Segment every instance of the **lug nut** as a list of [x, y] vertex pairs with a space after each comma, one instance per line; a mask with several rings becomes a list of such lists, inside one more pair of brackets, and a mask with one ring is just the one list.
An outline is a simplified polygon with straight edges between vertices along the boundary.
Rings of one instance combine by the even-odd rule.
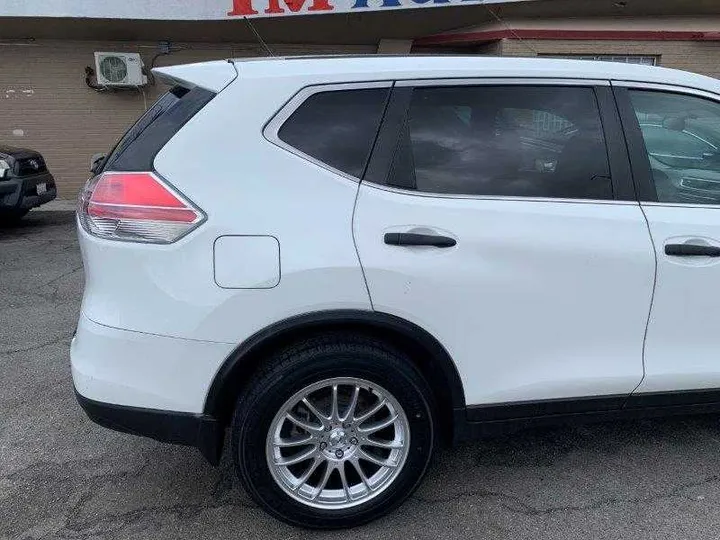
[[357, 445], [358, 443], [358, 439], [354, 437], [350, 439], [350, 443], [353, 445]]
[[339, 449], [337, 450], [336, 450], [335, 454], [338, 459], [342, 458], [344, 455], [344, 454], [343, 450]]
[[319, 446], [320, 450], [325, 450], [327, 447], [327, 443], [325, 442], [321, 442]]

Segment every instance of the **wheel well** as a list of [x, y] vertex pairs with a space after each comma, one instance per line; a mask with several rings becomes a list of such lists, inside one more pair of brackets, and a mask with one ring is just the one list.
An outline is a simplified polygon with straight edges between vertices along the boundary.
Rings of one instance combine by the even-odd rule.
[[336, 311], [294, 318], [280, 323], [258, 333], [242, 344], [226, 361], [216, 376], [206, 399], [205, 413], [218, 419], [223, 426], [229, 425], [237, 398], [253, 374], [267, 357], [275, 351], [292, 343], [319, 334], [338, 331], [358, 333], [391, 344], [406, 353], [423, 375], [433, 391], [438, 410], [438, 424], [442, 431], [443, 439], [451, 440], [454, 435], [453, 431], [455, 412], [465, 408], [463, 387], [455, 365], [445, 349], [428, 333], [415, 325], [397, 317], [371, 312], [340, 312]]

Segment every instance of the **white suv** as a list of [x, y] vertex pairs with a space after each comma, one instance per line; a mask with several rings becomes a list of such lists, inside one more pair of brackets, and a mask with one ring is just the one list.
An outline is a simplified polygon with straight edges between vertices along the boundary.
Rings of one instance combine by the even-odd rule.
[[72, 347], [72, 369], [78, 400], [92, 420], [114, 429], [197, 447], [216, 464], [227, 432], [238, 476], [253, 498], [271, 514], [297, 525], [328, 528], [364, 523], [398, 506], [419, 485], [438, 443], [541, 424], [720, 410], [720, 357], [715, 339], [720, 318], [720, 151], [720, 83], [711, 78], [659, 68], [579, 61], [467, 57], [340, 57], [214, 62], [155, 70], [172, 88], [128, 132], [98, 167], [81, 195], [78, 219], [86, 282], [82, 313]]

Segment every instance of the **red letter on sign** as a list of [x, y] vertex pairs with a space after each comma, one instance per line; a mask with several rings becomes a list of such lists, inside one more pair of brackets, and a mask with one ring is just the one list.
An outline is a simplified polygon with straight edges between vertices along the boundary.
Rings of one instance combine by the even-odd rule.
[[[330, 5], [328, 0], [311, 0], [312, 2], [307, 11], [326, 11], [335, 9], [332, 5]], [[289, 10], [295, 13], [301, 11], [303, 8], [306, 0], [283, 0]], [[279, 5], [280, 0], [269, 0], [269, 4], [267, 9], [265, 9], [265, 13], [274, 14], [284, 13], [285, 11]]]
[[227, 13], [230, 16], [242, 16], [258, 14], [258, 11], [254, 10], [252, 4], [252, 0], [233, 0], [233, 7], [231, 11]]

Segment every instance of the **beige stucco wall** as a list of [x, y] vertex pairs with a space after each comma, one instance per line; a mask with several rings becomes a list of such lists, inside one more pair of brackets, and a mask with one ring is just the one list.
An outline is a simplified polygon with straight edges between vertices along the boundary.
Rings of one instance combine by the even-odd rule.
[[[150, 43], [46, 41], [23, 44], [0, 44], [0, 143], [36, 149], [44, 155], [59, 185], [59, 198], [73, 199], [87, 178], [89, 157], [94, 153], [107, 151], [124, 131], [165, 88], [161, 85], [146, 87], [144, 96], [137, 90], [97, 92], [85, 86], [84, 67], [94, 65], [94, 51], [139, 51], [148, 66], [158, 45]], [[263, 52], [255, 45], [233, 44], [214, 45], [173, 43], [183, 50], [158, 58], [158, 66], [222, 58], [259, 55]], [[273, 46], [276, 54], [329, 53], [375, 53], [377, 46], [281, 46]]]
[[712, 41], [695, 42], [691, 41], [634, 41], [630, 42], [593, 40], [520, 40], [508, 39], [501, 42], [501, 54], [505, 56], [532, 56], [546, 54], [555, 54], [570, 55], [574, 54], [659, 56], [659, 65], [690, 71], [720, 78], [720, 42]]

